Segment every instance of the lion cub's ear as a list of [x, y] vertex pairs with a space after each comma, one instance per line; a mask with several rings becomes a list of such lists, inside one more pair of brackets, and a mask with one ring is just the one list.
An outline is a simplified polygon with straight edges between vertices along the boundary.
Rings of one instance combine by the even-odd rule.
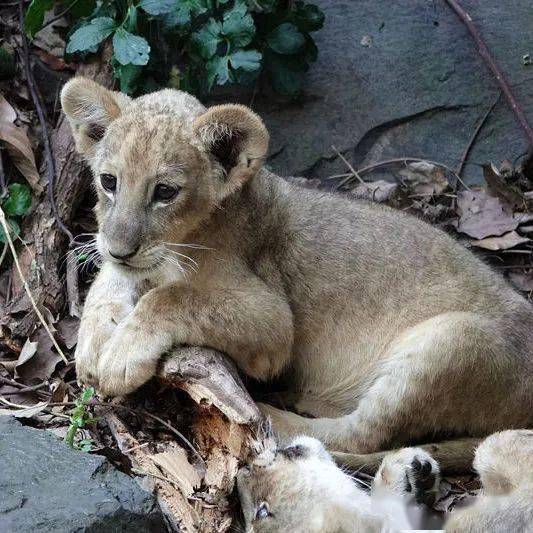
[[223, 168], [226, 182], [232, 189], [236, 188], [255, 175], [261, 167], [268, 151], [269, 134], [261, 118], [247, 107], [234, 104], [227, 104], [212, 107], [196, 119], [193, 127], [194, 133]]
[[120, 115], [122, 106], [131, 100], [125, 95], [111, 91], [89, 79], [81, 77], [75, 77], [67, 82], [61, 91], [61, 104], [64, 112], [71, 126], [76, 143], [77, 151], [87, 157], [92, 157], [93, 148], [102, 138], [109, 124]]

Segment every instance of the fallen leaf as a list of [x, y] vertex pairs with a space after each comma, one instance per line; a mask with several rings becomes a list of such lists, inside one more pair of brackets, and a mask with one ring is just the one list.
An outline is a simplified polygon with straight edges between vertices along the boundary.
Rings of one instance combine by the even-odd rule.
[[399, 172], [405, 183], [415, 195], [434, 195], [442, 193], [449, 185], [442, 168], [426, 161], [408, 163], [404, 169]]
[[28, 338], [23, 346], [18, 358], [17, 362], [17, 366], [25, 363], [31, 359], [35, 355], [38, 346], [38, 342], [33, 342]]
[[48, 380], [53, 373], [57, 365], [61, 360], [61, 356], [54, 351], [52, 341], [42, 326], [32, 337], [34, 341], [38, 342], [38, 346], [34, 355], [28, 360], [22, 363], [17, 364], [15, 370], [15, 376], [23, 378], [24, 380], [37, 379], [40, 381]]
[[490, 236], [499, 236], [516, 229], [520, 222], [502, 203], [499, 198], [490, 195], [483, 189], [475, 188], [470, 190], [463, 190], [458, 193], [457, 200], [457, 212], [460, 215], [456, 225], [457, 231], [464, 233], [476, 239], [483, 239]]
[[491, 165], [483, 165], [483, 175], [488, 187], [489, 192], [494, 196], [498, 197], [502, 202], [507, 204], [512, 208], [516, 208], [525, 205], [525, 201], [523, 196], [519, 189], [509, 184], [494, 165], [490, 164]]
[[471, 245], [488, 250], [496, 251], [509, 249], [529, 241], [530, 239], [519, 235], [516, 231], [512, 231], [499, 237], [490, 237], [479, 240], [471, 240]]
[[398, 184], [389, 182], [384, 180], [378, 180], [374, 182], [362, 183], [359, 184], [350, 191], [351, 196], [355, 198], [369, 200], [380, 203], [390, 200], [393, 195], [398, 191]]
[[8, 416], [12, 416], [16, 418], [30, 418], [35, 415], [43, 411], [47, 407], [48, 403], [46, 402], [41, 402], [36, 405], [26, 408], [22, 409], [16, 408], [0, 408], [0, 415]]
[[16, 126], [14, 123], [17, 117], [16, 111], [0, 93], [0, 139], [4, 141], [8, 152], [12, 159], [14, 164], [23, 175], [36, 193], [42, 192], [42, 187], [39, 182], [40, 177], [36, 166], [35, 157], [29, 140], [25, 128]]
[[530, 270], [526, 272], [519, 272], [511, 271], [508, 276], [513, 285], [520, 290], [526, 292], [533, 291], [533, 270]]
[[80, 319], [75, 317], [65, 317], [55, 324], [61, 338], [66, 347], [70, 350], [77, 344], [77, 337], [80, 323]]
[[35, 51], [36, 55], [49, 67], [53, 70], [58, 71], [64, 70], [70, 67], [69, 66], [62, 57], [58, 57], [52, 54], [47, 51], [40, 48], [36, 48]]

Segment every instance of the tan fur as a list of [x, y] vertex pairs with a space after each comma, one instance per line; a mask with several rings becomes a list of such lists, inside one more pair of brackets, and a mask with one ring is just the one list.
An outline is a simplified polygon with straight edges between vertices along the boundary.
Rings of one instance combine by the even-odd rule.
[[[298, 188], [260, 168], [267, 149], [268, 134], [257, 114], [242, 106], [218, 106], [207, 110], [190, 95], [169, 89], [131, 100], [78, 77], [65, 85], [61, 99], [78, 144], [93, 170], [98, 197], [99, 249], [106, 265], [89, 294], [76, 357], [80, 380], [94, 383], [104, 395], [126, 395], [153, 376], [160, 357], [173, 346], [182, 344], [210, 346], [228, 354], [246, 374], [262, 380], [281, 375], [296, 398], [294, 410], [322, 418], [315, 419], [262, 405], [280, 435], [308, 434], [323, 440], [331, 449], [353, 453], [370, 453], [436, 435], [481, 437], [505, 428], [530, 426], [533, 418], [533, 312], [530, 305], [488, 267], [443, 232], [401, 212], [373, 204], [353, 201], [335, 195]], [[114, 307], [118, 296], [110, 287], [122, 285], [136, 306], [112, 332], [105, 306]], [[151, 201], [156, 183], [182, 187], [176, 199], [165, 205]], [[105, 193], [98, 179], [102, 172], [118, 176], [117, 194]], [[109, 255], [136, 252], [122, 265]], [[101, 140], [89, 139], [86, 132], [105, 127]], [[94, 306], [100, 305], [101, 327]]]
[[[452, 512], [445, 524], [445, 531], [452, 533], [525, 533], [533, 531], [533, 430], [511, 430], [493, 434], [481, 443], [475, 454], [474, 464], [475, 470], [479, 473], [483, 491], [472, 504], [462, 509]], [[434, 459], [419, 448], [407, 448], [386, 456], [374, 480], [373, 492], [385, 489], [406, 497], [406, 479], [410, 474], [412, 458], [417, 455], [426, 454], [426, 459], [434, 463]]]
[[[256, 454], [238, 474], [238, 488], [247, 533], [291, 532], [298, 533], [320, 533], [391, 532], [441, 527], [442, 519], [429, 515], [418, 499], [433, 502], [439, 492], [440, 468], [435, 458], [421, 448], [405, 448], [386, 455], [373, 481], [370, 494], [357, 485], [348, 475], [337, 467], [319, 441], [308, 437], [295, 437], [287, 446], [276, 445], [275, 440], [267, 437], [256, 443]], [[482, 481], [483, 491], [470, 505], [445, 517], [445, 531], [452, 533], [527, 533], [533, 530], [533, 430], [511, 430], [490, 435], [477, 449], [474, 463]], [[414, 469], [415, 462], [426, 467], [425, 472]], [[269, 513], [263, 516], [257, 512], [265, 505]]]

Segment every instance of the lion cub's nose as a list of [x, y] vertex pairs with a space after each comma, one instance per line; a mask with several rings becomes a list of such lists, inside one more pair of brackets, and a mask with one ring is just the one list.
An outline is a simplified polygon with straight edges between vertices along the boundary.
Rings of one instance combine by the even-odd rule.
[[109, 254], [114, 258], [120, 260], [126, 260], [131, 258], [136, 255], [139, 250], [140, 246], [136, 246], [138, 247], [130, 253], [124, 254], [119, 253], [115, 253], [108, 249]]

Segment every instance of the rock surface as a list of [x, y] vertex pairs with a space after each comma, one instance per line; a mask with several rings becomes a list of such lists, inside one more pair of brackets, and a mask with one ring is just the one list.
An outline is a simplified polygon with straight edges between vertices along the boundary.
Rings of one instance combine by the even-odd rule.
[[[297, 104], [280, 101], [271, 97], [256, 99], [254, 108], [262, 114], [272, 134], [271, 165], [274, 171], [287, 175], [302, 175], [321, 178], [347, 169], [336, 157], [330, 145], [335, 145], [356, 167], [394, 157], [410, 156], [432, 159], [455, 168], [481, 117], [498, 97], [499, 87], [478, 53], [474, 42], [461, 21], [444, 0], [312, 0], [324, 10], [326, 18], [324, 28], [315, 34], [319, 55], [307, 74], [304, 99]], [[517, 0], [505, 6], [500, 0], [461, 0], [506, 76], [517, 98], [533, 124], [533, 65], [523, 65], [523, 54], [533, 55], [533, 13], [530, 0]], [[511, 112], [506, 100], [502, 97], [486, 122], [471, 153], [464, 175], [470, 183], [482, 180], [480, 164], [490, 161], [513, 160], [527, 150], [526, 138]]]
[[167, 531], [163, 516], [153, 497], [141, 489], [135, 481], [117, 470], [102, 457], [75, 451], [69, 448], [49, 432], [25, 427], [13, 418], [0, 415], [0, 529], [3, 533], [26, 532], [75, 532], [94, 533], [143, 532], [158, 533]]

